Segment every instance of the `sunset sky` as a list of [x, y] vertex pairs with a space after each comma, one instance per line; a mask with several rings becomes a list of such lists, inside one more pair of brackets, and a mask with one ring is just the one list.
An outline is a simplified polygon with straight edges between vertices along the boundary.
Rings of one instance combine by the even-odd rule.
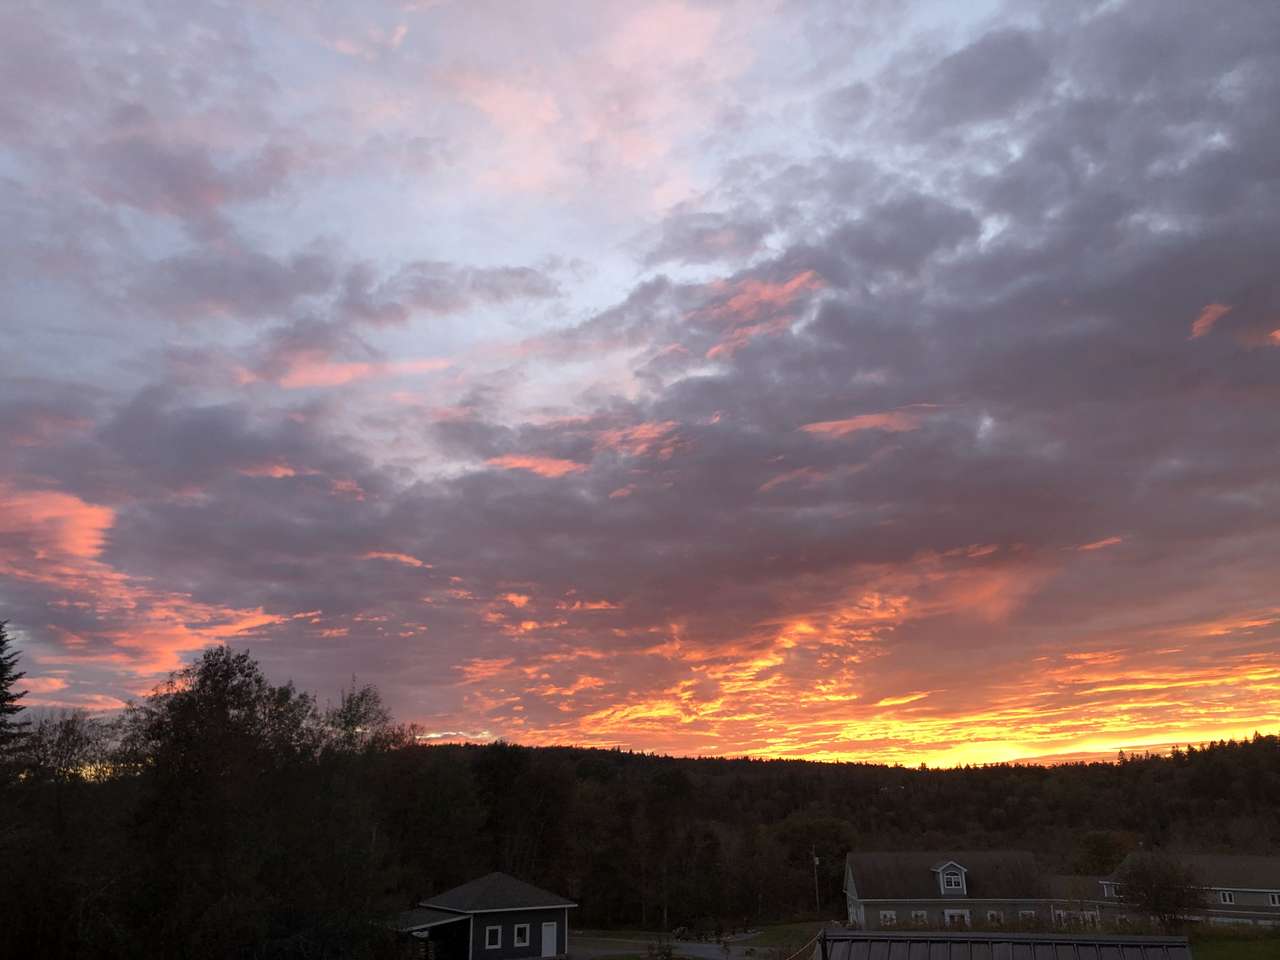
[[1087, 753], [1280, 729], [1280, 4], [1179, 2], [903, 3], [880, 0], [181, 3], [35, 0], [6, 4], [0, 15], [0, 609], [23, 651], [30, 705], [117, 709], [214, 642], [251, 650], [269, 676], [334, 699], [353, 676], [378, 686], [397, 717], [436, 736], [722, 754], [946, 764]]

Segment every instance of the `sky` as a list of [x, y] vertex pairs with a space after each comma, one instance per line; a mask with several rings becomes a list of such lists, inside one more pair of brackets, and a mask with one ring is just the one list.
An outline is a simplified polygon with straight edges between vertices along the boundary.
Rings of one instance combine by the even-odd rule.
[[430, 738], [592, 745], [674, 753], [950, 764], [1074, 756], [1280, 729], [1280, 4], [1176, 1], [901, 3], [896, 0], [601, 0], [192, 3], [19, 0], [0, 11], [0, 608], [22, 650], [29, 706], [118, 710], [215, 643], [252, 651], [268, 675], [332, 700], [357, 677]]

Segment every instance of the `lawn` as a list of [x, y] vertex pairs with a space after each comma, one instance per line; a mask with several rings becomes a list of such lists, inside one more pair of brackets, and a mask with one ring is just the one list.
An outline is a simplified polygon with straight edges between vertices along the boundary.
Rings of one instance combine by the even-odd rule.
[[795, 923], [780, 924], [763, 927], [760, 933], [753, 937], [735, 941], [735, 945], [748, 946], [759, 948], [786, 947], [800, 947], [810, 940], [825, 924], [821, 921], [807, 921]]
[[1192, 950], [1195, 960], [1280, 960], [1280, 937], [1192, 937]]

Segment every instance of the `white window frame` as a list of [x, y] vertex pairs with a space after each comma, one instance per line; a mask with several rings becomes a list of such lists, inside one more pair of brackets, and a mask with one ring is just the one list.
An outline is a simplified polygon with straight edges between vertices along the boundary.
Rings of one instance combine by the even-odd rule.
[[897, 927], [897, 915], [896, 910], [879, 910], [879, 922], [881, 927], [890, 926]]
[[911, 922], [914, 924], [928, 924], [928, 910], [911, 910]]
[[1002, 910], [988, 909], [986, 912], [986, 920], [988, 924], [998, 925], [1003, 926], [1004, 922], [1004, 913]]
[[1024, 923], [1029, 921], [1034, 923], [1037, 919], [1037, 912], [1033, 909], [1019, 909], [1019, 921]]
[[1235, 905], [1235, 896], [1234, 891], [1226, 890], [1219, 890], [1219, 900], [1221, 904], [1228, 905]]
[[[948, 928], [968, 928], [972, 926], [971, 912], [966, 909], [944, 909], [944, 926]], [[961, 924], [953, 924], [953, 920], [960, 920]]]
[[[501, 925], [488, 925], [485, 929], [485, 949], [489, 950], [502, 949], [502, 929]], [[496, 942], [492, 942], [492, 933], [497, 932]]]
[[525, 947], [529, 946], [530, 940], [530, 923], [514, 924], [513, 935], [513, 947]]
[[943, 878], [943, 882], [944, 890], [963, 890], [963, 879], [962, 874], [958, 871], [944, 871]]
[[1280, 892], [1271, 892], [1269, 895], [1269, 904], [1273, 907], [1280, 907]]

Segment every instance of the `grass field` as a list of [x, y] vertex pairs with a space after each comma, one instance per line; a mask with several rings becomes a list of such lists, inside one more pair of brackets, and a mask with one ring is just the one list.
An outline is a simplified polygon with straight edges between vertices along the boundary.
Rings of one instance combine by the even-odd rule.
[[822, 921], [808, 921], [796, 923], [780, 924], [763, 927], [758, 935], [736, 942], [741, 945], [762, 948], [801, 946], [813, 937], [824, 926]]
[[1280, 960], [1280, 937], [1226, 937], [1212, 936], [1192, 938], [1192, 950], [1195, 960]]

